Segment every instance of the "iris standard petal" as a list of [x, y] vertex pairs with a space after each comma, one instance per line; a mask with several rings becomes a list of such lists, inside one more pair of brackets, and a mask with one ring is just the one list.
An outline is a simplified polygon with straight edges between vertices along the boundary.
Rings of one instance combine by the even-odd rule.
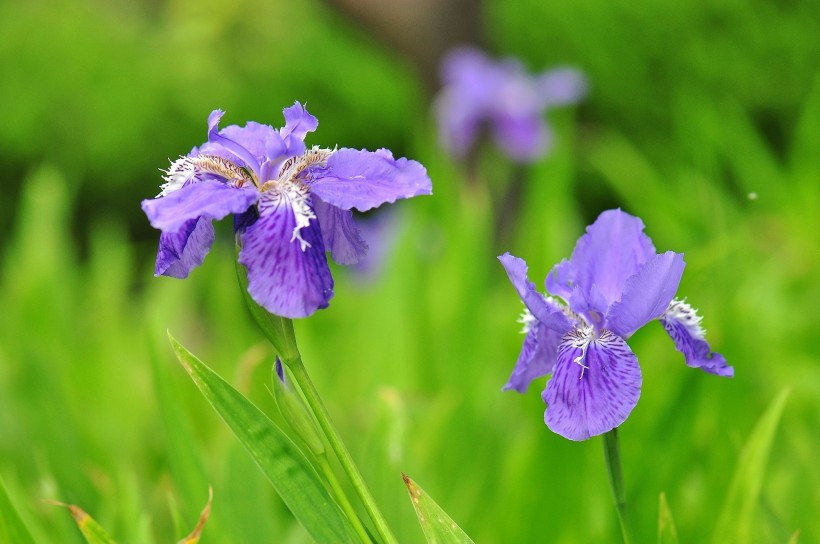
[[701, 318], [691, 306], [683, 301], [673, 300], [660, 320], [663, 326], [674, 342], [677, 350], [683, 353], [687, 365], [694, 368], [699, 368], [707, 372], [724, 377], [734, 377], [734, 368], [728, 365], [725, 359], [720, 353], [712, 352], [708, 343], [705, 339], [705, 332], [701, 325]]
[[303, 142], [307, 133], [315, 131], [318, 126], [318, 122], [317, 118], [309, 113], [302, 104], [297, 101], [291, 106], [283, 110], [286, 123], [284, 128], [279, 131], [280, 135], [287, 147], [288, 155], [297, 155], [305, 152], [305, 147]]
[[565, 336], [558, 349], [557, 361], [553, 374], [542, 396], [547, 405], [544, 421], [552, 431], [571, 440], [579, 441], [610, 431], [624, 422], [638, 402], [642, 379], [637, 359], [623, 339], [608, 331], [593, 339], [589, 334], [576, 329]]
[[622, 337], [627, 338], [637, 330], [650, 321], [661, 317], [666, 311], [678, 288], [685, 265], [682, 254], [670, 251], [653, 257], [643, 265], [638, 273], [627, 280], [621, 299], [610, 307], [607, 317], [605, 327]]
[[258, 197], [258, 191], [253, 187], [236, 188], [215, 180], [206, 180], [190, 184], [159, 198], [143, 200], [142, 207], [152, 226], [168, 233], [177, 232], [189, 220], [202, 217], [207, 219], [218, 220], [232, 213], [242, 213], [255, 203]]
[[564, 259], [554, 267], [547, 275], [545, 282], [545, 287], [547, 292], [554, 296], [561, 297], [564, 301], [568, 303], [575, 283], [572, 266], [568, 260]]
[[610, 306], [620, 299], [627, 279], [636, 274], [644, 263], [656, 254], [651, 239], [643, 233], [644, 225], [640, 219], [617, 209], [602, 212], [593, 224], [587, 227], [587, 231], [577, 242], [570, 260], [570, 277], [574, 278], [576, 284], [588, 289], [595, 284]]
[[325, 248], [331, 252], [332, 259], [337, 263], [343, 265], [350, 265], [357, 264], [367, 254], [368, 246], [362, 238], [350, 210], [343, 210], [326, 203], [313, 194], [313, 209], [320, 226]]
[[432, 185], [424, 167], [418, 162], [404, 158], [394, 159], [390, 150], [381, 149], [374, 152], [343, 148], [334, 152], [328, 157], [326, 167], [312, 170], [311, 191], [327, 203], [346, 210], [355, 208], [361, 211], [366, 211], [386, 203], [391, 203], [398, 199], [430, 194], [432, 193]]
[[524, 260], [506, 253], [498, 258], [521, 299], [536, 319], [549, 328], [554, 330], [562, 335], [572, 329], [573, 325], [557, 304], [552, 304], [540, 293], [535, 289], [535, 285], [529, 281], [527, 274], [528, 267]]
[[187, 277], [192, 269], [202, 264], [214, 240], [214, 230], [210, 220], [201, 217], [187, 220], [177, 232], [163, 232], [160, 236], [159, 246], [155, 269], [155, 276], [163, 275], [182, 279]]
[[[242, 248], [239, 254], [239, 262], [246, 267], [248, 274], [248, 291], [255, 301], [273, 314], [289, 318], [307, 317], [318, 309], [327, 307], [333, 293], [333, 280], [329, 270], [318, 222], [314, 219], [300, 229], [301, 241], [293, 236], [297, 225], [295, 210], [284, 200], [277, 206], [269, 207], [241, 236]], [[303, 251], [301, 240], [306, 243]]]
[[[223, 110], [214, 110], [210, 115], [208, 121], [208, 143], [213, 144], [217, 144], [223, 148], [230, 156], [219, 155], [230, 160], [238, 160], [246, 167], [255, 173], [260, 173], [260, 168], [259, 156], [255, 153], [248, 149], [241, 143], [228, 136], [225, 135], [224, 131], [219, 131], [218, 126], [219, 122], [224, 114]], [[241, 138], [245, 143], [257, 148], [261, 142], [257, 142], [252, 136], [256, 128], [265, 126], [257, 123], [252, 123], [253, 127], [245, 138]], [[236, 131], [244, 130], [233, 125], [228, 128], [228, 132], [235, 137], [237, 136]], [[200, 152], [205, 153], [209, 149], [207, 144], [201, 146]]]
[[508, 381], [503, 387], [502, 391], [514, 390], [524, 394], [532, 380], [550, 374], [553, 370], [557, 357], [558, 346], [562, 338], [561, 334], [536, 321], [529, 330], [526, 336], [516, 364]]

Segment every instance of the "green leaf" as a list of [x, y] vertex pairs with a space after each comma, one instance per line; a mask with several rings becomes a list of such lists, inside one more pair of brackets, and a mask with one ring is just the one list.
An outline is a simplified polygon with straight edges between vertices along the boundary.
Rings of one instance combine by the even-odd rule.
[[193, 531], [186, 537], [181, 540], [178, 544], [198, 544], [201, 534], [210, 515], [213, 497], [213, 492], [212, 488], [209, 488], [209, 494], [208, 501], [201, 513], [197, 524]]
[[678, 544], [679, 541], [673, 517], [667, 502], [665, 493], [661, 492], [659, 499], [658, 539], [658, 544]]
[[770, 405], [758, 421], [741, 452], [723, 509], [718, 521], [712, 541], [716, 544], [730, 542], [741, 544], [749, 542], [751, 538], [754, 509], [758, 501], [769, 455], [775, 432], [782, 414], [789, 391], [784, 389]]
[[169, 332], [169, 338], [178, 358], [203, 395], [226, 423], [264, 473], [294, 515], [317, 542], [358, 542], [357, 538], [349, 520], [345, 517], [333, 499], [313, 466], [286, 434], [280, 429], [261, 411], [174, 339]]
[[469, 537], [444, 511], [440, 506], [436, 503], [412, 480], [406, 474], [402, 473], [403, 479], [407, 488], [424, 534], [429, 544], [448, 544], [452, 543], [465, 544], [474, 544]]
[[79, 507], [75, 505], [66, 504], [58, 501], [49, 501], [50, 503], [67, 508], [70, 512], [85, 539], [88, 544], [116, 544], [112, 537], [89, 515]]
[[17, 512], [1, 478], [0, 479], [0, 542], [4, 542], [24, 544], [34, 544], [33, 538]]

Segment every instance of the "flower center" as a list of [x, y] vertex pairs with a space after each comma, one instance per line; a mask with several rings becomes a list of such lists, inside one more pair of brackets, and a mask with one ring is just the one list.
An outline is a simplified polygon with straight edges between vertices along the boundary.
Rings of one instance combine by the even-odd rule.
[[587, 325], [582, 325], [569, 333], [571, 346], [575, 348], [581, 348], [581, 353], [572, 361], [582, 367], [582, 370], [579, 379], [583, 379], [584, 373], [589, 367], [586, 363], [587, 351], [590, 344], [595, 338], [595, 333], [593, 328]]

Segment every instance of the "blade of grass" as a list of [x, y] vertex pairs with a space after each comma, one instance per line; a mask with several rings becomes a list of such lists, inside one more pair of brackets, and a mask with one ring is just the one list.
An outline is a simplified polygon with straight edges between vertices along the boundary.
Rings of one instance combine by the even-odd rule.
[[169, 338], [179, 360], [203, 395], [233, 432], [269, 480], [293, 514], [317, 542], [358, 542], [350, 521], [344, 516], [324, 485], [316, 470], [289, 437], [255, 406], [175, 340], [169, 333]]
[[661, 492], [659, 498], [658, 540], [658, 544], [679, 544], [679, 540], [674, 521], [671, 511], [667, 502], [665, 493]]
[[754, 509], [757, 504], [773, 439], [787, 399], [789, 391], [784, 389], [772, 402], [758, 421], [744, 446], [737, 464], [736, 468], [722, 512], [719, 518], [712, 540], [715, 544], [729, 542], [740, 544], [749, 543], [752, 533], [752, 524], [754, 516]]
[[446, 513], [443, 509], [412, 480], [406, 474], [402, 473], [402, 477], [408, 490], [420, 524], [427, 540], [428, 544], [474, 544], [470, 538]]
[[17, 512], [3, 482], [2, 478], [0, 478], [0, 542], [10, 542], [22, 544], [34, 544], [33, 538]]
[[88, 544], [116, 544], [112, 537], [88, 514], [84, 510], [77, 506], [56, 501], [46, 501], [52, 504], [64, 507], [68, 509]]

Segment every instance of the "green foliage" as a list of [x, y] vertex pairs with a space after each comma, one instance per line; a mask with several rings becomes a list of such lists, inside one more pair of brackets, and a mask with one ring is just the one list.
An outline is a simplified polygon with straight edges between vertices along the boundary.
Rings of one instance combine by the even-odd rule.
[[678, 536], [672, 513], [667, 501], [665, 493], [662, 492], [659, 496], [658, 536], [657, 540], [658, 544], [679, 544]]
[[3, 481], [0, 478], [0, 541], [5, 542], [10, 542], [22, 544], [34, 544], [34, 541], [29, 531], [23, 521], [20, 517], [10, 497]]
[[263, 413], [220, 377], [195, 357], [169, 334], [172, 345], [181, 363], [203, 395], [234, 433], [299, 521], [317, 542], [356, 542], [357, 538], [349, 520], [344, 516], [313, 466], [298, 447]]
[[468, 536], [447, 514], [432, 498], [411, 479], [407, 475], [402, 474], [408, 493], [428, 544], [474, 544]]
[[[641, 363], [644, 383], [641, 401], [619, 433], [626, 495], [637, 543], [657, 538], [658, 493], [667, 491], [681, 542], [708, 542], [719, 529], [767, 542], [819, 542], [817, 436], [820, 425], [820, 343], [814, 318], [820, 294], [820, 79], [816, 33], [820, 13], [809, 0], [780, 4], [687, 2], [487, 3], [486, 12], [495, 49], [522, 55], [533, 69], [571, 61], [589, 72], [592, 95], [579, 109], [550, 112], [558, 146], [550, 157], [528, 168], [513, 226], [501, 237], [494, 224], [513, 170], [499, 156], [486, 156], [474, 184], [436, 147], [434, 129], [409, 66], [317, 2], [105, 2], [0, 2], [0, 103], [4, 113], [0, 160], [5, 172], [0, 208], [0, 469], [15, 508], [34, 542], [80, 544], [84, 540], [67, 514], [41, 501], [55, 497], [84, 507], [121, 542], [166, 542], [186, 536], [210, 484], [216, 497], [202, 542], [311, 542], [282, 500], [176, 364], [164, 332], [170, 328], [235, 388], [278, 421], [269, 392], [271, 352], [248, 312], [236, 283], [231, 225], [218, 225], [218, 240], [203, 266], [184, 281], [151, 277], [158, 233], [150, 229], [137, 203], [157, 193], [158, 169], [205, 138], [207, 112], [221, 106], [232, 124], [250, 119], [277, 124], [282, 107], [303, 99], [322, 124], [309, 143], [391, 148], [428, 166], [436, 194], [395, 206], [396, 238], [379, 275], [364, 279], [344, 267], [333, 268], [336, 294], [328, 309], [293, 324], [305, 362], [353, 455], [401, 543], [423, 539], [398, 477], [402, 470], [420, 478], [476, 542], [611, 542], [619, 537], [599, 444], [566, 442], [545, 429], [539, 380], [526, 395], [499, 392], [520, 350], [519, 302], [495, 257], [506, 250], [526, 258], [535, 282], [570, 251], [585, 225], [603, 209], [617, 206], [642, 217], [659, 250], [685, 251], [687, 265], [680, 293], [702, 313], [710, 342], [736, 367], [737, 378], [725, 381], [687, 368], [660, 326], [648, 326], [629, 340]], [[784, 388], [792, 389], [775, 438], [765, 446], [754, 424]], [[718, 521], [730, 496], [732, 520]], [[732, 479], [743, 465], [747, 479]]]

